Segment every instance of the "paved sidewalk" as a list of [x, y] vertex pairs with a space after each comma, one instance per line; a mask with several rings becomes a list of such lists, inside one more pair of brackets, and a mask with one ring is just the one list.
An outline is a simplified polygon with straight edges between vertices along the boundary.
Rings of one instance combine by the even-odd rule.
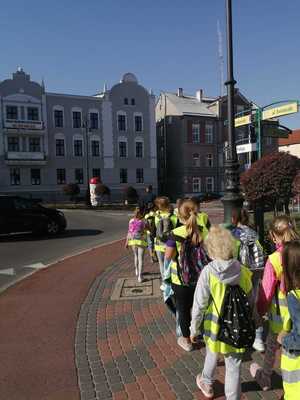
[[[138, 298], [131, 300], [111, 300], [112, 293], [119, 278], [134, 277], [131, 254], [113, 265], [95, 280], [82, 306], [77, 326], [75, 345], [76, 361], [78, 369], [78, 378], [82, 400], [127, 399], [137, 400], [142, 399], [204, 399], [195, 383], [195, 376], [200, 372], [203, 365], [205, 350], [201, 348], [189, 353], [184, 352], [176, 343], [174, 318], [164, 305], [161, 297], [146, 299]], [[253, 400], [262, 398], [269, 399], [281, 398], [281, 380], [279, 375], [275, 373], [273, 384], [274, 390], [267, 392], [261, 392], [249, 374], [249, 365], [253, 359], [261, 362], [261, 356], [255, 352], [248, 356], [243, 364], [242, 381], [243, 398]], [[223, 360], [220, 359], [216, 385], [216, 398], [223, 398], [224, 366]], [[147, 262], [145, 271], [149, 274], [158, 273], [158, 265], [152, 265]], [[137, 283], [137, 294], [140, 287]], [[149, 285], [148, 281], [142, 285]]]

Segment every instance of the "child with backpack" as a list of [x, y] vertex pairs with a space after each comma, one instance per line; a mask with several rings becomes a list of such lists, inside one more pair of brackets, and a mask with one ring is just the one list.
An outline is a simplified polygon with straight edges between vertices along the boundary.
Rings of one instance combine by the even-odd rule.
[[159, 197], [155, 199], [155, 203], [157, 210], [155, 217], [155, 226], [156, 230], [155, 237], [155, 249], [157, 256], [159, 264], [160, 271], [162, 282], [160, 289], [163, 291], [166, 288], [163, 282], [164, 276], [164, 259], [165, 255], [166, 243], [172, 230], [176, 227], [177, 221], [177, 217], [172, 213], [172, 209], [170, 201], [167, 197]]
[[156, 207], [153, 205], [150, 209], [149, 207], [145, 216], [146, 225], [147, 239], [149, 253], [152, 263], [154, 263], [158, 262], [158, 261], [154, 248], [155, 234], [156, 232], [155, 223]]
[[293, 241], [286, 244], [282, 256], [283, 272], [287, 295], [287, 302], [289, 314], [292, 322], [292, 330], [288, 333], [282, 331], [278, 336], [278, 342], [282, 345], [281, 364], [281, 368], [285, 400], [295, 400], [299, 398], [300, 388], [300, 245], [299, 241]]
[[255, 327], [251, 312], [252, 292], [252, 286], [251, 271], [246, 267], [242, 266], [238, 260], [233, 258], [235, 247], [235, 241], [230, 231], [220, 226], [212, 226], [205, 241], [208, 255], [212, 260], [202, 271], [197, 284], [192, 311], [191, 332], [191, 341], [195, 342], [202, 329], [206, 348], [206, 357], [202, 373], [197, 375], [196, 382], [202, 393], [208, 398], [214, 398], [213, 384], [219, 353], [225, 357], [225, 396], [227, 400], [236, 400], [241, 398], [241, 366], [243, 355], [246, 349], [252, 346], [255, 335]]
[[191, 200], [184, 200], [180, 206], [178, 212], [178, 216], [183, 226], [173, 229], [169, 239], [166, 245], [166, 262], [170, 261], [170, 280], [175, 299], [176, 308], [181, 334], [177, 340], [178, 345], [186, 351], [191, 351], [193, 347], [190, 338], [190, 331], [191, 311], [195, 289], [199, 276], [204, 266], [208, 263], [208, 259], [203, 247], [202, 235], [197, 224], [197, 208]]
[[290, 320], [287, 306], [285, 285], [283, 273], [282, 260], [282, 252], [285, 244], [298, 238], [298, 235], [293, 226], [292, 222], [288, 216], [283, 215], [275, 217], [270, 226], [269, 234], [276, 247], [276, 251], [269, 256], [265, 266], [262, 280], [258, 295], [257, 304], [257, 310], [260, 316], [264, 316], [268, 312], [269, 326], [269, 330], [267, 339], [263, 365], [262, 367], [255, 363], [251, 364], [250, 368], [250, 372], [252, 376], [264, 391], [271, 389], [271, 377], [273, 370], [276, 352], [279, 346], [277, 339], [278, 333], [282, 331], [289, 331], [290, 327]]
[[[262, 276], [265, 260], [263, 248], [259, 242], [257, 232], [250, 227], [248, 212], [244, 209], [233, 209], [232, 214], [232, 220], [233, 228], [231, 232], [236, 239], [239, 240], [239, 254], [238, 258], [242, 265], [248, 266], [253, 273], [252, 279], [254, 292], [257, 293], [260, 281]], [[253, 347], [256, 350], [263, 353], [265, 349], [263, 338], [263, 326], [259, 326], [256, 330], [256, 335]]]
[[135, 275], [137, 276], [138, 282], [143, 282], [143, 261], [145, 249], [147, 247], [146, 228], [146, 224], [144, 220], [144, 210], [138, 207], [134, 211], [134, 216], [129, 222], [128, 231], [125, 246], [127, 249], [129, 245], [132, 249], [134, 256]]

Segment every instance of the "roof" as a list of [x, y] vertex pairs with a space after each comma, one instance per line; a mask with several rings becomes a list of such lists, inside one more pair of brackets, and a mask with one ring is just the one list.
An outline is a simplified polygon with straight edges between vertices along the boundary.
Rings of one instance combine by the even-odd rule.
[[279, 139], [279, 146], [285, 146], [295, 144], [300, 144], [300, 129], [295, 129], [297, 130], [292, 131], [292, 135], [291, 133], [287, 139], [283, 138]]
[[208, 106], [213, 100], [212, 98], [208, 98], [204, 97], [201, 103], [196, 97], [187, 95], [179, 96], [173, 93], [164, 93], [166, 96], [168, 101], [172, 103], [172, 104], [176, 109], [179, 115], [202, 115], [215, 117], [217, 115], [213, 111], [208, 108]]

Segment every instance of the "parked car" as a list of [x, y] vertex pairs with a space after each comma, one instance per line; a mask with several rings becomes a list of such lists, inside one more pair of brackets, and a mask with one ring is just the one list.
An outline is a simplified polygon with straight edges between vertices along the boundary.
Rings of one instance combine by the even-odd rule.
[[44, 207], [35, 200], [28, 199], [17, 196], [5, 195], [0, 195], [0, 234], [18, 233], [25, 232], [32, 232], [35, 234], [44, 234], [55, 235], [65, 230], [67, 223], [64, 215], [62, 212], [55, 209], [51, 209]]

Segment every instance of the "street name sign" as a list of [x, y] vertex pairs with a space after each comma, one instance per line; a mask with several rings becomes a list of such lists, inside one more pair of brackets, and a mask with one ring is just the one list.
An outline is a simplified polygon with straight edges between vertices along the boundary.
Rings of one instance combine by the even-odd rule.
[[262, 112], [262, 119], [264, 120], [273, 118], [288, 114], [297, 113], [298, 111], [298, 102], [294, 101], [296, 102], [291, 102], [291, 103], [269, 109]]
[[256, 143], [249, 143], [245, 144], [239, 145], [236, 146], [236, 150], [237, 154], [247, 153], [252, 152], [257, 150], [257, 146]]
[[235, 117], [234, 124], [235, 122], [235, 127], [237, 127], [247, 125], [251, 123], [251, 115], [246, 115], [248, 116], [244, 116], [236, 118]]

